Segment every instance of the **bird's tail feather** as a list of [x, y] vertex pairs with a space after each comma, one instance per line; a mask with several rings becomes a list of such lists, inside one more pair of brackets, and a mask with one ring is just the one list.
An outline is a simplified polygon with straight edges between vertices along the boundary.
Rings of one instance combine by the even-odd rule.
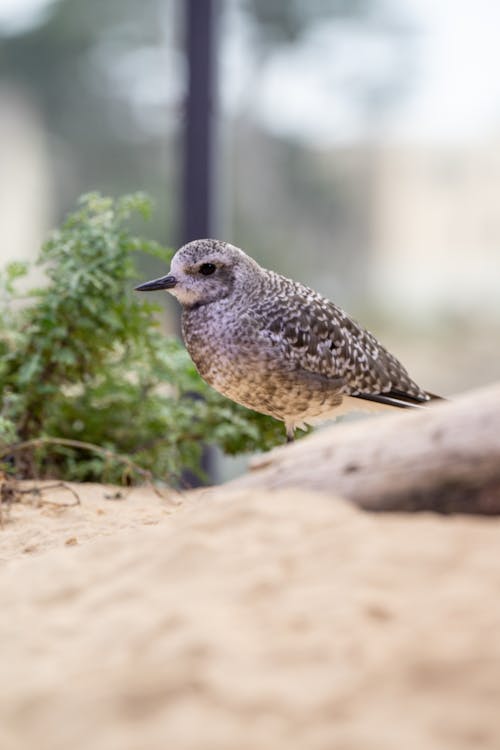
[[386, 393], [374, 394], [361, 394], [354, 397], [398, 408], [427, 408], [431, 402], [441, 400], [446, 400], [441, 397], [428, 392], [426, 393], [427, 399], [417, 398], [400, 391], [394, 390]]

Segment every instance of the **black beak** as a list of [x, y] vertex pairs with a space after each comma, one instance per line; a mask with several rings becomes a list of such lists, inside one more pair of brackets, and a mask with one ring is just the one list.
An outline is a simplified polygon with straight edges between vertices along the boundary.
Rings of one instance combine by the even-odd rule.
[[134, 288], [137, 291], [152, 291], [165, 289], [169, 289], [175, 287], [177, 281], [175, 277], [171, 275], [167, 275], [162, 277], [146, 282]]

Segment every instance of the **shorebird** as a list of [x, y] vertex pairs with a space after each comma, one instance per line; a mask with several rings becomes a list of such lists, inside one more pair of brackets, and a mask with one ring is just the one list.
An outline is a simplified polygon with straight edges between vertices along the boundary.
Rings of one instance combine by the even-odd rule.
[[166, 290], [177, 298], [182, 307], [182, 332], [187, 349], [201, 377], [215, 389], [239, 404], [284, 422], [288, 441], [293, 440], [296, 428], [353, 411], [422, 407], [435, 397], [418, 386], [410, 377], [404, 366], [371, 334], [336, 305], [308, 287], [262, 267], [242, 250], [228, 243], [213, 239], [201, 239], [190, 242], [179, 249], [173, 257], [169, 274], [137, 286], [138, 291]]

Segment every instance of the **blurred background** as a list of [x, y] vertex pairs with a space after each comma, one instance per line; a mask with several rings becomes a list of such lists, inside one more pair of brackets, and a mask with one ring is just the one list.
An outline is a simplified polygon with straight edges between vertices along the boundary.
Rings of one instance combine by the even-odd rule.
[[[143, 189], [156, 199], [154, 223], [140, 230], [173, 247], [190, 238], [189, 207], [197, 182], [186, 192], [185, 153], [190, 63], [202, 41], [212, 34], [213, 90], [210, 100], [212, 129], [191, 130], [191, 142], [211, 138], [207, 163], [210, 204], [205, 219], [210, 233], [242, 247], [262, 263], [313, 286], [349, 310], [405, 362], [416, 380], [432, 391], [447, 394], [500, 379], [500, 107], [499, 48], [500, 4], [494, 0], [319, 0], [211, 0], [212, 17], [188, 35], [190, 0], [0, 0], [0, 250], [2, 261], [34, 257], [42, 241], [84, 191], [95, 190], [116, 195]], [[166, 269], [149, 266], [143, 273], [160, 275]]]

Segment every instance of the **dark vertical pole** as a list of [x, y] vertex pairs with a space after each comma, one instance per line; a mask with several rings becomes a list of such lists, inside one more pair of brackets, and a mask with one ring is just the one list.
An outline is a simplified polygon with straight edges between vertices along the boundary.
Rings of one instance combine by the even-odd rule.
[[[214, 236], [214, 163], [216, 80], [215, 60], [217, 0], [184, 0], [186, 11], [186, 55], [188, 71], [188, 83], [185, 110], [183, 168], [183, 188], [180, 245], [195, 239]], [[202, 468], [209, 479], [214, 481], [213, 451], [205, 446], [202, 456]], [[200, 484], [199, 479], [190, 472], [184, 472], [183, 479], [186, 484], [196, 486]]]
[[188, 85], [185, 116], [183, 192], [181, 244], [197, 238], [210, 237], [213, 232], [213, 166], [215, 126], [214, 118], [215, 98], [215, 21], [217, 0], [184, 0], [186, 9], [186, 53], [188, 69]]

